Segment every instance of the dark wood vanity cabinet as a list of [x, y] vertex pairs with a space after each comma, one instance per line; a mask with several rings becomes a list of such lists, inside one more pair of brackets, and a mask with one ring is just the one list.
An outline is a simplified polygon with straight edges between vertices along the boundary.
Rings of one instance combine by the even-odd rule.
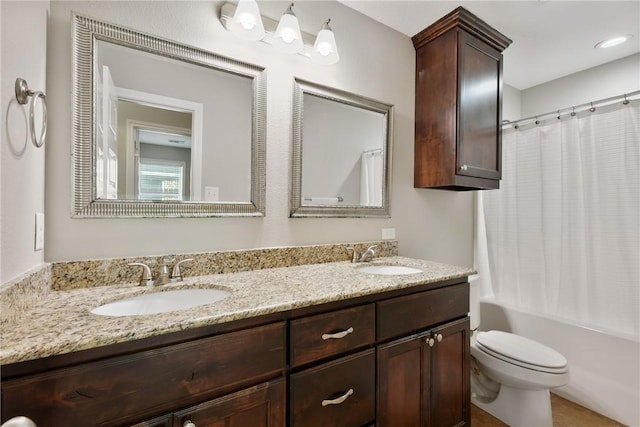
[[502, 69], [502, 51], [512, 43], [509, 39], [463, 8], [459, 7], [412, 38], [416, 53], [414, 187], [456, 190], [498, 189], [501, 175]]
[[222, 331], [185, 331], [174, 334], [171, 343], [133, 352], [129, 347], [108, 346], [92, 359], [80, 362], [73, 354], [59, 356], [54, 369], [47, 360], [29, 362], [29, 369], [10, 365], [2, 371], [2, 421], [18, 415], [28, 416], [39, 425], [165, 427], [282, 427], [438, 426], [466, 425], [469, 421], [469, 291], [465, 278], [460, 278], [329, 303], [251, 319], [249, 325], [233, 323], [221, 325]]

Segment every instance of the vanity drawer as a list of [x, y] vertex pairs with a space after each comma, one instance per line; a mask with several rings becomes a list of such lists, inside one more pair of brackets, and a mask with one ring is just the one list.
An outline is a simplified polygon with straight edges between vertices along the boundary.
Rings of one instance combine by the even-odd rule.
[[291, 365], [294, 367], [369, 345], [375, 341], [375, 307], [373, 303], [361, 306], [337, 311], [329, 313], [311, 316], [291, 321], [290, 327]]
[[377, 340], [383, 340], [400, 336], [420, 330], [454, 319], [466, 316], [469, 311], [469, 287], [468, 282], [454, 285], [382, 301], [377, 303]]
[[168, 401], [175, 407], [185, 406], [275, 377], [284, 372], [286, 360], [286, 330], [284, 321], [277, 323], [128, 355], [87, 363], [2, 382], [2, 400], [3, 416], [26, 415], [42, 426], [64, 425], [119, 425], [166, 411]]
[[291, 375], [290, 380], [290, 422], [292, 427], [329, 426], [335, 427], [346, 426], [360, 426], [372, 422], [375, 417], [375, 356], [373, 348], [350, 356], [346, 357]]

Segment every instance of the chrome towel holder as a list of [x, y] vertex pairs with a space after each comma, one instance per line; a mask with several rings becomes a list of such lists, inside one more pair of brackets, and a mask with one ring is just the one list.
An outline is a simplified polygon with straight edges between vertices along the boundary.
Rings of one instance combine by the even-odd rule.
[[[46, 97], [44, 92], [30, 90], [26, 81], [21, 78], [17, 78], [15, 84], [15, 93], [18, 103], [24, 105], [31, 99], [29, 107], [29, 125], [32, 142], [37, 147], [42, 147], [46, 139], [47, 127], [47, 114]], [[36, 137], [35, 126], [35, 118], [34, 111], [37, 98], [42, 98], [43, 123], [39, 138]]]

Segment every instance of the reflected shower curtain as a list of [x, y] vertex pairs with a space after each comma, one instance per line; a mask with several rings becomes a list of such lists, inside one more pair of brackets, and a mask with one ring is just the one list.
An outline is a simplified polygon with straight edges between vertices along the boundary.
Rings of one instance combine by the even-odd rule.
[[382, 206], [382, 187], [384, 178], [383, 159], [383, 152], [380, 148], [373, 150], [362, 152], [361, 161], [360, 204], [364, 206]]
[[640, 330], [640, 101], [631, 101], [627, 106], [621, 103], [597, 108], [595, 112], [586, 111], [559, 119], [555, 118], [503, 132], [503, 177], [500, 190], [479, 192], [479, 208], [484, 207], [488, 263], [492, 291], [496, 299], [505, 303], [567, 319], [591, 327], [639, 337]]

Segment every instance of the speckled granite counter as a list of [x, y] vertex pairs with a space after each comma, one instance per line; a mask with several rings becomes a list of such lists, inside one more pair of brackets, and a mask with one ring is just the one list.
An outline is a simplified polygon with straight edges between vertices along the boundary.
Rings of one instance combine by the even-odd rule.
[[[56, 355], [198, 327], [220, 323], [403, 288], [467, 276], [474, 273], [473, 269], [408, 258], [394, 256], [385, 258], [378, 258], [367, 264], [403, 265], [421, 269], [423, 273], [393, 276], [367, 274], [357, 270], [362, 264], [336, 262], [193, 277], [182, 282], [149, 289], [132, 284], [107, 286], [51, 292], [35, 306], [26, 311], [23, 318], [1, 324], [0, 365]], [[105, 303], [148, 292], [155, 292], [186, 287], [222, 287], [231, 291], [231, 295], [223, 301], [182, 311], [140, 316], [106, 317], [90, 313], [90, 309]]]

